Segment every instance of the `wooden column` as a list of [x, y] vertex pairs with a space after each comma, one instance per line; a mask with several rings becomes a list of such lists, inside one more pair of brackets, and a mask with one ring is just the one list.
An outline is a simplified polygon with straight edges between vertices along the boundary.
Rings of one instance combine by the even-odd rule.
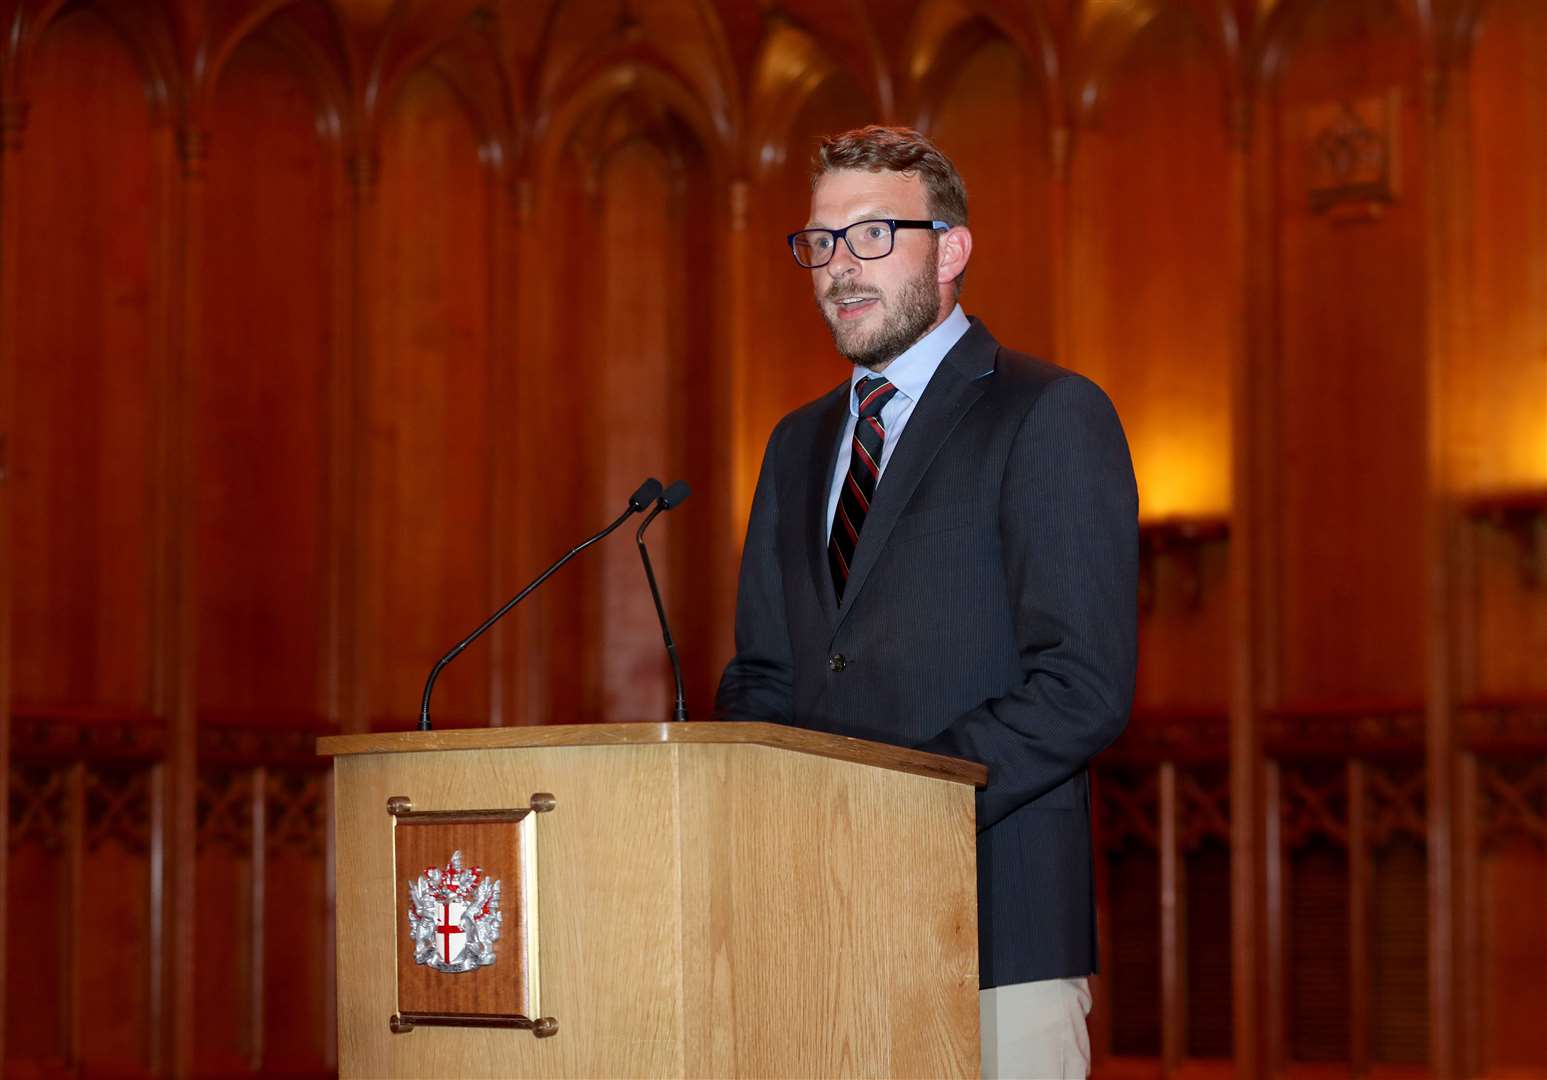
[[342, 691], [339, 721], [341, 732], [364, 732], [368, 725], [365, 668], [359, 652], [367, 617], [366, 596], [371, 584], [364, 579], [366, 568], [361, 554], [367, 518], [369, 439], [368, 409], [371, 347], [369, 277], [375, 246], [377, 158], [367, 150], [356, 150], [347, 163], [350, 199], [347, 274], [349, 356], [347, 366], [335, 377], [333, 457], [339, 469], [333, 490], [344, 509], [334, 535], [340, 568], [342, 627], [339, 662]]
[[1373, 851], [1370, 844], [1366, 808], [1366, 764], [1355, 756], [1346, 761], [1347, 806], [1348, 924], [1350, 997], [1349, 1034], [1350, 1073], [1355, 1077], [1368, 1076], [1371, 1063], [1372, 995], [1370, 963], [1371, 889], [1373, 882]]
[[1255, 135], [1261, 105], [1240, 92], [1226, 108], [1230, 127], [1229, 211], [1232, 235], [1230, 277], [1237, 285], [1232, 309], [1232, 443], [1230, 537], [1227, 572], [1231, 652], [1229, 685], [1233, 1008], [1234, 1061], [1238, 1075], [1263, 1075], [1268, 1061], [1267, 1011], [1276, 998], [1272, 991], [1273, 967], [1268, 962], [1268, 929], [1273, 893], [1269, 887], [1269, 820], [1273, 811], [1263, 773], [1261, 722], [1264, 680], [1271, 665], [1272, 622], [1266, 601], [1274, 526], [1271, 481], [1274, 457], [1271, 439], [1272, 394], [1267, 373], [1271, 361], [1273, 304], [1273, 176], [1269, 140]]
[[[523, 400], [519, 387], [518, 368], [527, 360], [517, 350], [514, 300], [520, 279], [517, 258], [519, 188], [505, 172], [490, 168], [492, 235], [489, 254], [490, 359], [492, 392], [489, 396], [492, 467], [490, 471], [490, 612], [498, 608], [524, 584], [521, 567], [513, 561], [513, 539], [520, 530], [524, 495], [515, 428], [519, 425]], [[490, 633], [490, 709], [488, 724], [501, 727], [518, 721], [514, 675], [519, 663], [520, 636], [516, 620], [507, 618]]]
[[749, 429], [749, 404], [758, 390], [750, 375], [754, 359], [750, 322], [751, 256], [748, 235], [750, 184], [745, 178], [735, 178], [729, 183], [730, 229], [724, 245], [727, 268], [729, 317], [728, 322], [731, 369], [728, 389], [733, 472], [729, 489], [731, 510], [727, 526], [738, 550], [746, 531], [746, 508], [750, 508], [763, 445], [761, 439]]
[[[11, 677], [11, 507], [9, 471], [10, 437], [13, 420], [14, 382], [17, 365], [16, 319], [19, 230], [16, 202], [22, 141], [27, 111], [25, 102], [14, 99], [0, 100], [0, 903], [4, 903], [8, 887]], [[6, 1060], [6, 1033], [7, 953], [5, 935], [0, 935], [0, 1064]]]
[[[735, 399], [740, 378], [735, 351], [747, 337], [745, 278], [738, 280], [735, 258], [750, 259], [746, 183], [725, 177], [721, 147], [705, 145], [701, 182], [713, 193], [711, 236], [731, 238], [703, 253], [715, 282], [715, 302], [705, 318], [689, 302], [676, 304], [678, 384], [669, 454], [680, 463], [672, 467], [678, 476], [696, 472], [706, 480], [705, 504], [694, 517], [683, 517], [668, 548], [675, 584], [668, 608], [682, 627], [677, 648], [682, 660], [690, 717], [709, 720], [723, 664], [734, 652], [733, 633], [740, 550], [744, 529], [734, 496], [742, 482], [737, 453], [714, 455], [707, 446], [741, 446], [745, 430], [735, 425], [728, 404]], [[693, 258], [679, 260], [676, 272], [681, 296], [691, 296], [697, 274]], [[693, 432], [692, 415], [708, 420], [709, 440]], [[680, 220], [685, 226], [695, 220], [696, 208], [684, 207]], [[746, 453], [761, 454], [761, 442], [754, 434]], [[733, 364], [715, 363], [712, 357], [732, 355]], [[714, 507], [731, 508], [717, 522]], [[700, 591], [697, 602], [687, 603], [691, 591]]]
[[149, 891], [149, 969], [148, 978], [150, 1038], [149, 1043], [149, 1070], [152, 1075], [166, 1075], [168, 1071], [166, 1062], [167, 1042], [163, 1035], [166, 1028], [167, 976], [166, 960], [167, 946], [165, 907], [167, 872], [168, 804], [168, 770], [164, 762], [150, 766], [147, 780], [150, 796], [150, 818], [148, 830], [149, 864], [148, 869]]
[[1052, 164], [1050, 226], [1052, 236], [1054, 263], [1052, 276], [1054, 297], [1053, 361], [1076, 370], [1082, 368], [1073, 329], [1074, 300], [1072, 279], [1074, 271], [1072, 250], [1074, 227], [1072, 218], [1070, 181], [1072, 168], [1073, 132], [1064, 120], [1050, 129], [1048, 150]]
[[[151, 638], [148, 704], [156, 723], [168, 723], [175, 696], [177, 552], [173, 542], [173, 481], [166, 471], [177, 458], [178, 448], [172, 444], [173, 383], [181, 302], [177, 294], [182, 238], [180, 156], [174, 129], [164, 120], [151, 128], [153, 144], [151, 159], [154, 205], [150, 216], [152, 309], [148, 335], [148, 401], [151, 417], [148, 427], [147, 482], [151, 496], [149, 562], [151, 590], [147, 623]], [[164, 758], [155, 768], [156, 801], [152, 817], [149, 912], [151, 931], [150, 1059], [155, 1072], [170, 1073], [173, 1048], [173, 984], [174, 946], [165, 932], [174, 899], [172, 868], [175, 861], [174, 796], [176, 789], [171, 761]]]
[[1261, 916], [1260, 950], [1252, 962], [1252, 971], [1258, 980], [1257, 1042], [1254, 1051], [1260, 1072], [1237, 1071], [1242, 1076], [1278, 1076], [1285, 1072], [1285, 989], [1287, 973], [1285, 944], [1286, 918], [1284, 911], [1288, 890], [1281, 826], [1281, 774], [1277, 762], [1264, 762], [1260, 770], [1262, 806], [1254, 814], [1261, 821], [1262, 877], [1261, 888], [1264, 899]]
[[1184, 892], [1179, 844], [1177, 781], [1175, 761], [1164, 761], [1158, 770], [1159, 859], [1160, 877], [1160, 912], [1161, 1060], [1163, 1073], [1170, 1074], [1182, 1064], [1186, 1050], [1185, 968], [1184, 959]]
[[[153, 689], [155, 713], [167, 723], [167, 812], [164, 820], [165, 882], [156, 918], [170, 923], [177, 913], [194, 911], [196, 884], [195, 798], [197, 766], [195, 550], [194, 539], [195, 444], [192, 415], [195, 373], [204, 353], [202, 290], [207, 132], [191, 123], [177, 131], [175, 154], [181, 168], [169, 171], [161, 269], [166, 272], [167, 334], [158, 373], [157, 428], [156, 582], [156, 676]], [[165, 934], [164, 962], [166, 975], [163, 1009], [164, 1069], [175, 1075], [185, 1075], [192, 1066], [194, 1034], [194, 948], [191, 934]]]
[[1469, 140], [1464, 82], [1439, 65], [1426, 68], [1423, 121], [1426, 200], [1426, 495], [1424, 536], [1429, 939], [1430, 1072], [1439, 1080], [1464, 1074], [1461, 1026], [1465, 1005], [1458, 993], [1461, 910], [1457, 906], [1456, 814], [1458, 749], [1456, 730], [1456, 624], [1465, 617], [1463, 600], [1457, 595], [1459, 530], [1453, 503], [1458, 486], [1446, 408], [1446, 378], [1465, 333], [1470, 295]]
[[[553, 275], [545, 271], [553, 261], [543, 242], [544, 232], [558, 232], [537, 207], [538, 187], [532, 176], [522, 176], [516, 186], [514, 253], [518, 266], [543, 268], [545, 272], [532, 273], [510, 300], [516, 314], [513, 392], [519, 402], [542, 401], [545, 381], [543, 358], [554, 355], [548, 346], [553, 334]], [[509, 690], [511, 702], [507, 724], [528, 725], [544, 722], [549, 698], [546, 679], [547, 639], [535, 617], [541, 609], [535, 608], [517, 616], [509, 652], [516, 673]], [[511, 451], [515, 457], [516, 487], [523, 492], [543, 491], [541, 470], [545, 461], [542, 412], [530, 408], [512, 433]], [[516, 587], [523, 586], [557, 555], [545, 547], [546, 528], [529, 520], [513, 532], [511, 547]]]
[[339, 154], [331, 190], [336, 212], [331, 239], [333, 305], [329, 379], [326, 400], [326, 467], [324, 572], [326, 615], [323, 636], [322, 712], [343, 731], [356, 730], [359, 701], [358, 622], [356, 615], [356, 571], [360, 518], [356, 508], [358, 463], [353, 444], [357, 428], [356, 391], [356, 365], [359, 354], [357, 281], [359, 263], [356, 247], [355, 185], [347, 156]]
[[66, 770], [66, 852], [64, 866], [67, 931], [61, 957], [64, 973], [60, 1006], [63, 1056], [68, 1066], [77, 1069], [81, 1066], [81, 1032], [83, 1020], [81, 1006], [82, 957], [80, 947], [80, 933], [85, 907], [83, 900], [85, 835], [86, 831], [85, 788], [86, 763], [77, 760]]
[[260, 765], [249, 770], [248, 810], [250, 819], [251, 873], [249, 900], [250, 905], [248, 939], [248, 1006], [246, 1019], [248, 1066], [254, 1073], [261, 1074], [265, 1063], [265, 1039], [266, 936], [265, 932], [267, 880], [267, 790], [268, 770]]
[[1483, 1062], [1481, 1042], [1482, 1020], [1482, 982], [1477, 962], [1482, 952], [1481, 922], [1476, 916], [1480, 908], [1481, 861], [1479, 828], [1480, 816], [1477, 761], [1474, 755], [1463, 750], [1457, 754], [1454, 819], [1457, 823], [1455, 852], [1456, 880], [1454, 899], [1459, 910], [1473, 916], [1460, 921], [1457, 938], [1456, 989], [1458, 1004], [1456, 1012], [1458, 1028], [1457, 1073], [1469, 1077], [1481, 1075]]
[[325, 1011], [323, 1031], [327, 1033], [324, 1050], [324, 1067], [336, 1072], [338, 1065], [337, 1029], [338, 1025], [337, 976], [337, 895], [336, 878], [337, 850], [335, 824], [336, 819], [333, 783], [325, 785], [324, 806], [325, 835], [324, 854], [326, 861], [324, 886], [325, 910], [324, 916], [328, 925], [323, 971], [325, 990], [323, 1007]]

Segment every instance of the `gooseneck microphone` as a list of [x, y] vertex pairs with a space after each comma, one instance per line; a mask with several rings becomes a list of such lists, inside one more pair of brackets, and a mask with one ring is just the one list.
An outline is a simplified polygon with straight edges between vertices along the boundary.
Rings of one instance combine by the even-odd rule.
[[661, 598], [644, 538], [645, 531], [658, 515], [679, 505], [692, 493], [689, 487], [685, 482], [679, 480], [671, 484], [659, 498], [655, 506], [645, 518], [636, 532], [636, 541], [661, 627], [664, 642], [672, 667], [675, 685], [675, 703], [672, 721], [684, 721], [688, 720], [681, 670]]
[[579, 552], [604, 538], [621, 526], [633, 514], [641, 512], [661, 498], [662, 490], [660, 482], [653, 477], [647, 479], [629, 498], [627, 509], [603, 529], [578, 544], [557, 560], [440, 659], [430, 671], [424, 688], [418, 729], [424, 731], [431, 730], [430, 703], [433, 687], [441, 670], [467, 647]]

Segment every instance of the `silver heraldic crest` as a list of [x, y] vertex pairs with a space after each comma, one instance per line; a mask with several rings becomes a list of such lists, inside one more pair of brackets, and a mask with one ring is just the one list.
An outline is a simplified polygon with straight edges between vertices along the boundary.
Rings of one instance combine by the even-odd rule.
[[409, 885], [410, 908], [408, 915], [416, 962], [446, 973], [462, 973], [495, 963], [495, 945], [500, 935], [502, 920], [500, 908], [501, 882], [487, 876], [481, 867], [464, 868], [461, 851], [454, 851], [444, 868], [432, 867]]

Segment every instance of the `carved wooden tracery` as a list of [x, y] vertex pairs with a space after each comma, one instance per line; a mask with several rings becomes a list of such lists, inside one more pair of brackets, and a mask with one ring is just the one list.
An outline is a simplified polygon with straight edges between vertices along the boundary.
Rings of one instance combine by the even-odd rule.
[[1525, 837], [1547, 849], [1547, 757], [1522, 759], [1483, 758], [1478, 762], [1478, 777], [1480, 792], [1480, 839], [1485, 847], [1512, 835]]
[[[902, 7], [877, 3], [748, 5], [739, 0], [552, 0], [205, 3], [198, 0], [0, 3], [9, 33], [0, 45], [0, 162], [25, 159], [29, 62], [57, 20], [86, 7], [105, 17], [135, 58], [149, 104], [156, 161], [172, 153], [171, 130], [191, 166], [222, 152], [222, 132], [210, 133], [210, 107], [231, 57], [259, 38], [291, 59], [313, 93], [328, 169], [347, 173], [363, 196], [373, 189], [380, 138], [406, 85], [428, 70], [446, 85], [476, 132], [478, 158], [517, 213], [488, 215], [491, 233], [511, 219], [526, 227], [576, 173], [597, 175], [617, 149], [641, 138], [660, 151], [676, 179], [690, 174], [738, 210], [722, 217], [743, 228], [757, 219], [761, 182], [784, 184], [782, 166], [805, 155], [793, 131], [808, 101], [836, 87], [879, 120], [928, 122], [976, 49], [1007, 43], [1030, 74], [1055, 175], [1067, 180], [1085, 128], [1100, 121], [1132, 48], [1158, 27], [1190, 25], [1220, 78], [1219, 122], [1231, 133], [1231, 190], [1261, 187], [1271, 166], [1252, 130], [1317, 13], [1355, 0], [1150, 0], [1129, 4], [944, 0]], [[364, 723], [345, 684], [311, 714], [262, 728], [220, 722], [162, 686], [156, 700], [85, 717], [20, 707], [10, 721], [9, 846], [68, 850], [73, 827], [86, 848], [146, 855], [158, 786], [169, 775], [195, 797], [161, 808], [171, 838], [191, 808], [193, 852], [168, 850], [169, 864], [215, 852], [250, 858], [254, 831], [261, 828], [267, 853], [321, 861], [327, 834], [327, 775], [300, 767], [314, 734], [334, 726]], [[1328, 844], [1355, 862], [1396, 845], [1428, 843], [1429, 778], [1421, 761], [1364, 757], [1375, 742], [1421, 754], [1429, 720], [1420, 708], [1257, 717], [1254, 704], [1225, 718], [1223, 706], [1149, 726], [1140, 720], [1095, 778], [1100, 841], [1107, 858], [1157, 855], [1163, 846], [1160, 767], [1174, 768], [1175, 845], [1184, 856], [1241, 838], [1241, 815], [1279, 814], [1285, 852]], [[1395, 11], [1379, 31], [1401, 38], [1412, 78], [1437, 102], [1482, 22], [1485, 5], [1475, 0], [1358, 0], [1363, 12]], [[1490, 753], [1477, 761], [1483, 847], [1520, 836], [1546, 846], [1547, 762]], [[1232, 783], [1222, 760], [1241, 724], [1258, 734], [1280, 766], [1280, 807], [1231, 807]], [[1540, 703], [1461, 709], [1459, 740], [1491, 746], [1540, 736]], [[176, 264], [180, 187], [163, 175], [155, 224], [160, 268]], [[1350, 793], [1350, 761], [1363, 770], [1365, 852], [1352, 852]], [[1527, 571], [1541, 563], [1540, 496], [1528, 494], [1535, 514], [1510, 527], [1529, 540]], [[1250, 231], [1278, 208], [1254, 205], [1250, 196], [1218, 218]], [[156, 677], [168, 686], [197, 664], [187, 644]], [[352, 243], [373, 224], [366, 198], [338, 232]], [[1334, 760], [1305, 765], [1292, 752], [1314, 744]], [[169, 1048], [164, 1060], [187, 1071], [188, 1048]], [[184, 372], [176, 344], [156, 362]], [[363, 315], [342, 302], [338, 333]], [[1277, 359], [1274, 340], [1252, 340], [1247, 347]], [[1212, 611], [1225, 601], [1223, 589], [1200, 596]], [[158, 326], [182, 300], [162, 298]], [[521, 354], [517, 366], [534, 367], [552, 358]], [[496, 248], [489, 258], [508, 270], [510, 251]], [[350, 418], [355, 403], [343, 392], [338, 417]], [[533, 281], [524, 275], [505, 291], [527, 293]], [[365, 369], [367, 350], [340, 352]], [[336, 674], [346, 683], [354, 674], [341, 659]], [[176, 515], [156, 526], [177, 532]], [[164, 436], [175, 459], [177, 432]], [[1253, 998], [1240, 1015], [1260, 1015]], [[357, 477], [337, 481], [346, 496]]]
[[266, 839], [269, 852], [286, 851], [321, 858], [324, 853], [331, 807], [329, 796], [332, 783], [331, 772], [312, 768], [308, 770], [275, 770], [267, 774], [266, 800], [267, 814]]
[[84, 838], [86, 850], [93, 851], [113, 843], [134, 855], [145, 855], [150, 848], [152, 819], [152, 769], [117, 765], [85, 766], [83, 788], [85, 829]]
[[1347, 780], [1342, 764], [1317, 764], [1281, 767], [1281, 836], [1285, 848], [1291, 850], [1305, 847], [1318, 837], [1338, 847], [1346, 847], [1348, 842]]
[[52, 853], [60, 850], [67, 841], [69, 794], [66, 772], [62, 769], [27, 765], [13, 765], [9, 779], [9, 830], [7, 840], [12, 851], [32, 844]]
[[1099, 841], [1105, 851], [1116, 854], [1130, 847], [1151, 851], [1159, 850], [1159, 822], [1157, 777], [1154, 769], [1102, 769], [1096, 777], [1097, 817]]
[[253, 818], [251, 800], [251, 771], [229, 769], [215, 770], [207, 769], [200, 772], [195, 804], [196, 844], [201, 853], [219, 850], [238, 856], [251, 855]]
[[1365, 826], [1368, 843], [1372, 850], [1379, 850], [1397, 842], [1406, 841], [1423, 845], [1427, 844], [1426, 774], [1421, 762], [1372, 765], [1366, 770], [1365, 779], [1368, 818]]
[[1211, 842], [1228, 848], [1231, 842], [1230, 785], [1228, 770], [1222, 766], [1178, 770], [1177, 783], [1178, 813], [1178, 847], [1183, 852], [1192, 854]]

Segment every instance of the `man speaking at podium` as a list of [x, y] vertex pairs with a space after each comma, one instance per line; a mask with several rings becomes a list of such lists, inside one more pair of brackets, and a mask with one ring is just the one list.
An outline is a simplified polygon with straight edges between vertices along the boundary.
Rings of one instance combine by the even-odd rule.
[[768, 441], [752, 508], [739, 583], [735, 656], [722, 676], [715, 711], [726, 719], [776, 721], [972, 759], [988, 765], [990, 782], [977, 799], [980, 993], [984, 1076], [1084, 1077], [1089, 1071], [1088, 976], [1096, 966], [1088, 762], [1123, 730], [1131, 703], [1136, 665], [1137, 496], [1129, 453], [1118, 418], [1103, 391], [1079, 375], [1006, 348], [955, 302], [972, 250], [963, 182], [948, 157], [912, 130], [871, 126], [825, 139], [815, 160], [810, 220], [788, 239], [797, 263], [811, 274], [815, 299], [851, 372], [843, 385], [782, 419]]

